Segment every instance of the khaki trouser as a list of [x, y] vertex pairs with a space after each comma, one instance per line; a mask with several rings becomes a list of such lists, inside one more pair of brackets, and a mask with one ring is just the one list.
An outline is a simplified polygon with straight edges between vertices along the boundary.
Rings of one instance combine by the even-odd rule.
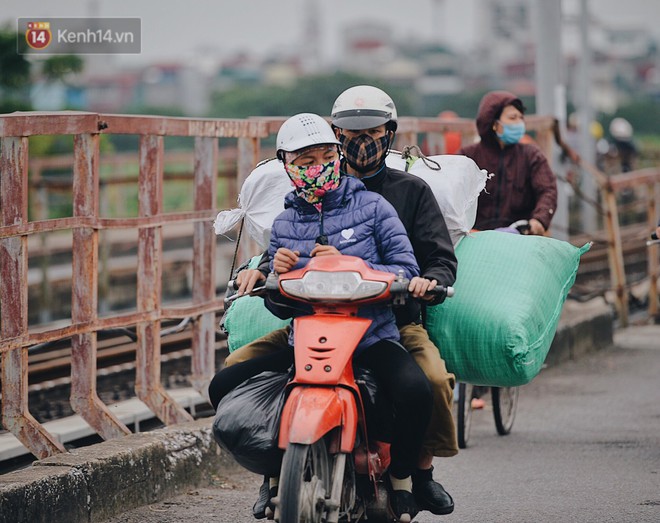
[[456, 431], [452, 410], [455, 376], [447, 371], [445, 363], [438, 349], [430, 339], [426, 330], [421, 324], [409, 324], [400, 328], [400, 343], [405, 347], [428, 378], [433, 391], [433, 408], [423, 446], [423, 450], [429, 454], [441, 457], [449, 457], [458, 454]]
[[[433, 408], [423, 447], [424, 452], [435, 456], [444, 457], [455, 456], [458, 452], [455, 424], [452, 414], [453, 392], [455, 381], [454, 375], [448, 372], [439, 351], [430, 339], [423, 326], [415, 324], [404, 325], [400, 330], [400, 342], [409, 352], [430, 381], [433, 392]], [[289, 326], [272, 332], [252, 342], [229, 354], [225, 361], [225, 366], [230, 366], [263, 355], [268, 354], [288, 346]]]

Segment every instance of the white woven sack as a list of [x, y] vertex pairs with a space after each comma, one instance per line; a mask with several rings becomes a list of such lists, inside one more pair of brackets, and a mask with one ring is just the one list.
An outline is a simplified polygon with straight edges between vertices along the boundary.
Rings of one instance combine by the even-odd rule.
[[481, 170], [472, 159], [461, 155], [434, 155], [427, 158], [440, 165], [441, 170], [433, 170], [434, 164], [429, 162], [430, 166], [421, 159], [417, 159], [408, 170], [406, 161], [398, 152], [390, 152], [386, 159], [386, 163], [389, 167], [408, 172], [421, 178], [430, 186], [444, 216], [452, 241], [454, 245], [473, 228], [476, 219], [477, 205], [479, 195], [484, 188], [489, 175], [486, 170]]
[[257, 166], [246, 179], [241, 188], [238, 198], [238, 208], [222, 211], [218, 214], [214, 223], [215, 234], [225, 234], [232, 229], [244, 218], [246, 231], [249, 235], [253, 239], [264, 249], [268, 246], [269, 239], [273, 221], [284, 209], [284, 203], [285, 195], [294, 189], [281, 161], [274, 159], [265, 162]]

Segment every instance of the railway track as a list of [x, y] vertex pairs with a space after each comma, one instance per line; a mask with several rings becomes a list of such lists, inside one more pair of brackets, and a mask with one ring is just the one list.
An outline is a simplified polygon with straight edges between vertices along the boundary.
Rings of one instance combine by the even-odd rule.
[[[593, 240], [592, 249], [583, 256], [574, 287], [571, 291], [571, 298], [583, 301], [605, 294], [610, 288], [609, 270], [606, 237], [590, 237], [586, 236], [573, 237], [570, 242], [578, 246]], [[29, 350], [29, 385], [31, 390], [35, 390], [43, 383], [63, 383], [69, 380], [71, 356], [70, 344], [65, 340], [56, 345], [47, 347], [34, 347]], [[133, 332], [115, 332], [107, 334], [100, 331], [98, 340], [97, 367], [100, 374], [107, 374], [118, 366], [134, 366], [136, 345]], [[643, 226], [626, 227], [622, 232], [625, 262], [628, 281], [631, 286], [646, 278], [648, 248], [644, 244], [646, 231]], [[190, 357], [190, 329], [163, 336], [161, 352], [164, 361], [173, 359]], [[218, 350], [226, 350], [225, 335], [218, 333], [216, 339]], [[164, 332], [168, 328], [164, 324]]]
[[[34, 385], [45, 382], [52, 382], [69, 378], [71, 362], [71, 347], [66, 340], [56, 346], [33, 349], [29, 349], [28, 360], [29, 385]], [[136, 342], [125, 334], [115, 335], [106, 339], [101, 332], [97, 345], [97, 370], [103, 371], [119, 365], [135, 363]], [[162, 337], [161, 354], [165, 359], [190, 356], [191, 336], [189, 329]], [[219, 332], [216, 337], [216, 341], [220, 342], [227, 338]]]

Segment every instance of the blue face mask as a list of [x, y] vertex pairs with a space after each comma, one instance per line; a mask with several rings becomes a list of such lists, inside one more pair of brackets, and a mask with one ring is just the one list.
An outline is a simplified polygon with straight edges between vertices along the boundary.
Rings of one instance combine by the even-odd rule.
[[501, 134], [497, 133], [498, 138], [505, 144], [508, 145], [518, 143], [525, 133], [526, 128], [524, 121], [519, 123], [511, 124], [502, 124], [503, 131]]

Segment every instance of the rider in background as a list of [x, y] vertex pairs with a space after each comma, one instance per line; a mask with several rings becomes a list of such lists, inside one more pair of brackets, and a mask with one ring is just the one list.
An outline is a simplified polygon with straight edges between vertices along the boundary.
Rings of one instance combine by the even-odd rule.
[[609, 130], [612, 140], [609, 155], [618, 160], [621, 173], [629, 172], [635, 169], [635, 163], [638, 153], [637, 148], [633, 140], [633, 128], [629, 121], [621, 117], [616, 117], [610, 123]]
[[534, 144], [520, 142], [525, 133], [524, 106], [519, 98], [507, 91], [491, 91], [481, 99], [476, 120], [477, 129], [481, 138], [480, 142], [462, 147], [458, 153], [474, 160], [479, 167], [495, 175], [487, 181], [485, 189], [479, 197], [475, 229], [481, 230], [505, 227], [519, 220], [529, 220], [530, 234], [544, 235], [548, 230], [557, 206], [557, 187], [556, 178], [541, 150]]
[[[437, 285], [450, 286], [455, 282], [457, 262], [443, 215], [430, 187], [420, 178], [388, 167], [385, 162], [388, 151], [393, 143], [398, 123], [396, 105], [388, 94], [373, 86], [363, 85], [349, 88], [338, 96], [331, 111], [332, 123], [343, 153], [342, 174], [360, 179], [367, 189], [381, 195], [393, 206], [402, 222], [411, 241], [420, 270], [420, 276], [413, 279], [409, 290], [425, 304], [437, 303], [425, 293]], [[455, 377], [449, 373], [438, 349], [431, 340], [422, 323], [422, 308], [419, 302], [409, 300], [405, 307], [395, 309], [402, 344], [411, 354], [430, 382], [433, 389], [433, 411], [413, 480], [413, 492], [419, 508], [438, 514], [450, 514], [454, 509], [454, 501], [441, 484], [433, 479], [433, 457], [450, 457], [456, 455], [458, 451], [455, 425], [451, 410]]]
[[[521, 100], [510, 92], [502, 91], [493, 91], [485, 94], [480, 103], [476, 120], [477, 130], [481, 138], [480, 142], [463, 147], [457, 153], [471, 158], [482, 169], [494, 174], [486, 183], [485, 190], [479, 195], [475, 230], [503, 229], [520, 220], [528, 220], [529, 226], [528, 235], [546, 235], [557, 206], [557, 191], [556, 178], [547, 160], [538, 146], [529, 140], [523, 140], [526, 131], [524, 119], [525, 108]], [[485, 403], [481, 397], [487, 388], [475, 386], [473, 390], [472, 409], [484, 409]]]

